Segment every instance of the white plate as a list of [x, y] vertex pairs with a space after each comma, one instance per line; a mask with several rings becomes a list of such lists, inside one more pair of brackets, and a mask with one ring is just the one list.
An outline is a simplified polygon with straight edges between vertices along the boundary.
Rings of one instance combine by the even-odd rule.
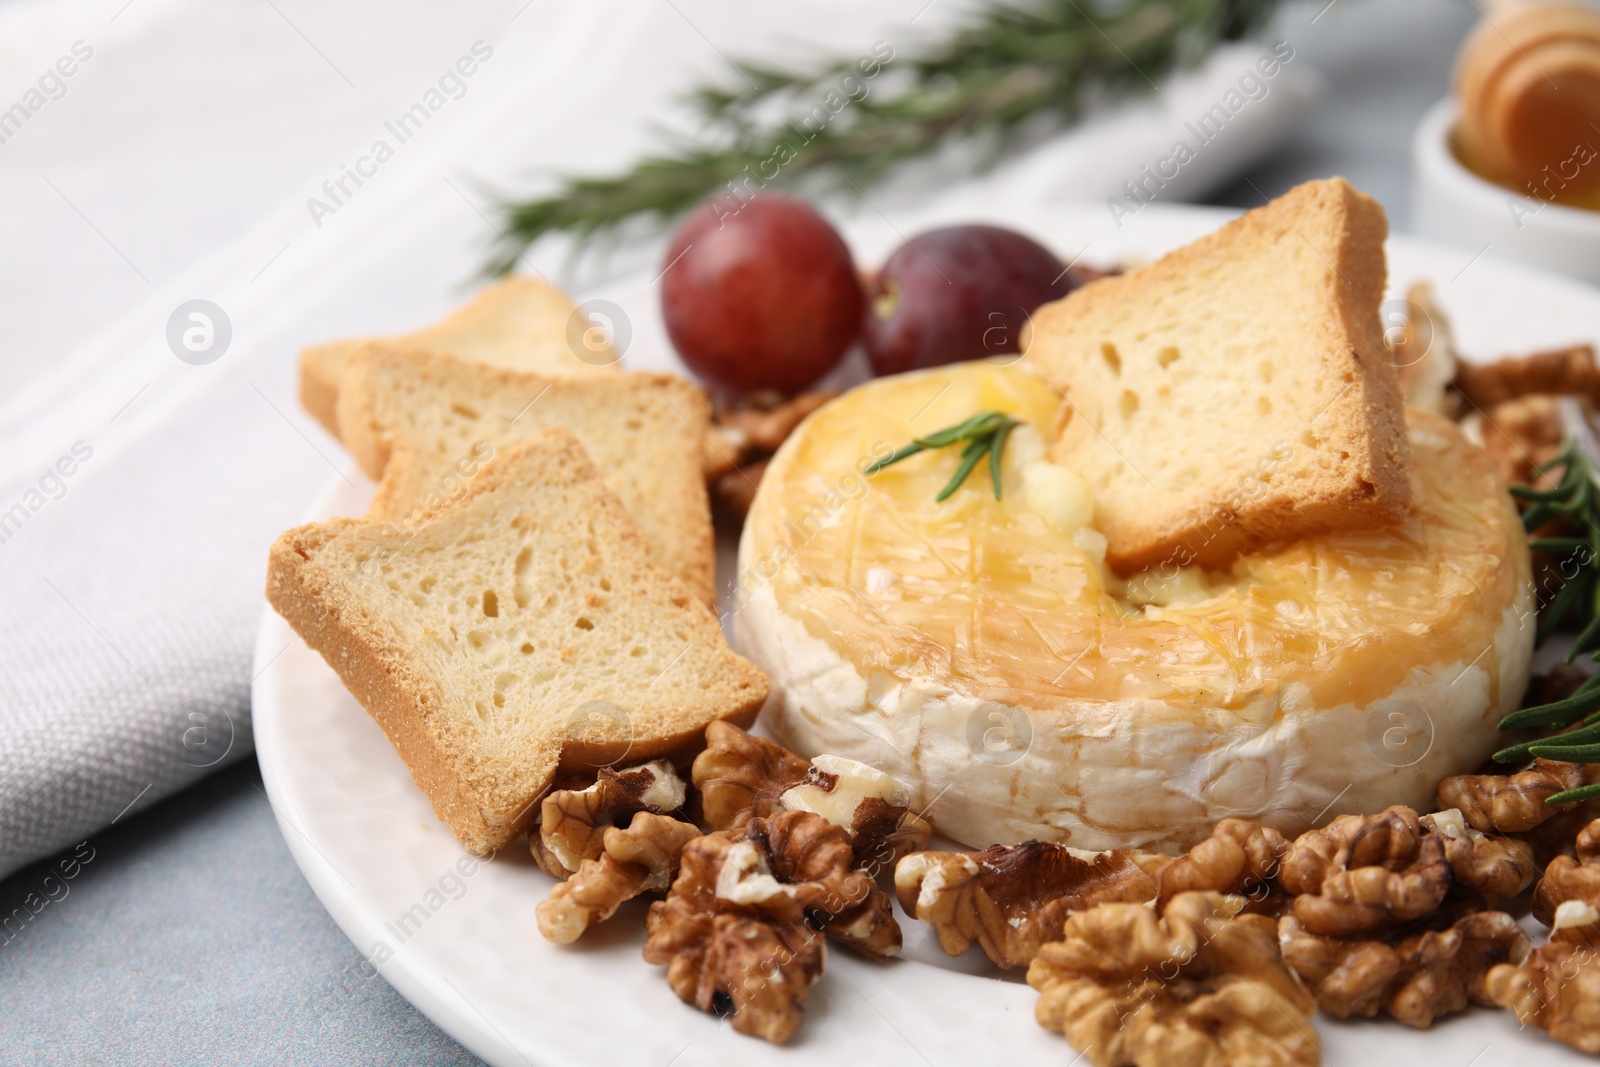
[[[340, 926], [390, 983], [446, 1031], [495, 1066], [581, 1067], [598, 1063], [673, 1065], [797, 1062], [971, 1064], [1075, 1061], [1064, 1041], [1033, 1023], [1034, 993], [1015, 975], [1002, 977], [978, 955], [949, 960], [939, 952], [926, 927], [900, 917], [907, 938], [904, 959], [878, 967], [844, 951], [831, 951], [825, 976], [812, 990], [809, 1017], [792, 1043], [781, 1049], [744, 1036], [677, 1001], [659, 969], [641, 961], [643, 906], [636, 904], [571, 948], [553, 946], [538, 935], [533, 910], [552, 884], [519, 845], [489, 863], [471, 861], [439, 822], [380, 731], [324, 663], [268, 609], [258, 635], [253, 706], [255, 738], [266, 787], [287, 842], [309, 882]], [[1600, 291], [1437, 245], [1396, 238], [1390, 245], [1390, 271], [1397, 290], [1420, 278], [1433, 278], [1462, 348], [1482, 359], [1600, 336]], [[1210, 209], [1147, 207], [1117, 228], [1101, 206], [1017, 209], [950, 198], [935, 213], [890, 220], [866, 215], [846, 232], [860, 263], [877, 263], [905, 235], [936, 224], [979, 219], [1013, 225], [1053, 245], [1064, 258], [1103, 263], [1158, 254], [1216, 227], [1228, 214]], [[1586, 1062], [1576, 1052], [1520, 1027], [1507, 1012], [1472, 1009], [1421, 1034], [1391, 1021], [1341, 1023], [1319, 1016], [1327, 1063], [1338, 1065], [1408, 1057], [1426, 1063]], [[677, 367], [666, 345], [650, 275], [641, 275], [593, 294], [623, 307], [634, 332], [625, 363], [635, 367]], [[356, 488], [337, 478], [312, 517], [363, 512], [371, 486], [351, 469]], [[732, 574], [724, 545], [720, 574]]]

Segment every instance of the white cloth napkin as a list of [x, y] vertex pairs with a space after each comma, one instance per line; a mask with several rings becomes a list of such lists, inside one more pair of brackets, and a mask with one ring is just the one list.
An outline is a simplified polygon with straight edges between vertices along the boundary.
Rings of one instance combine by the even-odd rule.
[[[106, 326], [61, 360], [61, 372], [24, 389], [0, 414], [0, 877], [97, 830], [250, 753], [251, 655], [267, 547], [334, 477], [357, 477], [342, 452], [294, 403], [293, 352], [308, 342], [355, 333], [402, 331], [432, 319], [459, 300], [492, 232], [481, 211], [483, 186], [526, 188], [531, 175], [615, 167], [639, 152], [675, 88], [722, 66], [724, 54], [752, 55], [785, 32], [781, 10], [717, 3], [634, 6], [622, 21], [604, 3], [571, 9], [539, 1], [512, 22], [517, 6], [430, 47], [413, 83], [383, 94], [340, 158], [319, 157], [283, 183], [281, 204], [242, 221], [229, 239], [153, 278]], [[1119, 199], [1135, 211], [1123, 181], [1157, 188], [1142, 169], [1167, 167], [1163, 199], [1197, 196], [1267, 152], [1315, 93], [1314, 72], [1291, 61], [1267, 80], [1254, 67], [1268, 46], [1229, 47], [1154, 98], [1101, 117], [983, 179], [994, 197]], [[316, 226], [305, 201], [378, 136], [385, 118], [403, 111], [479, 40], [494, 50], [470, 83], [367, 187]], [[808, 30], [812, 46], [836, 50], [892, 38], [905, 13], [838, 2]], [[232, 339], [211, 363], [181, 362], [167, 340], [174, 311], [198, 298], [222, 310]], [[1179, 165], [1163, 164], [1192, 123], [1222, 105], [1228, 129]], [[254, 69], [255, 37], [218, 34], [207, 67]], [[94, 125], [116, 108], [79, 84], [81, 156], [92, 159]], [[161, 20], [195, 16], [196, 4], [151, 5], [149, 40], [160, 39]], [[106, 256], [111, 215], [100, 212], [78, 251]], [[533, 265], [583, 288], [551, 250]], [[636, 351], [627, 363], [672, 366], [666, 351]], [[132, 46], [108, 58], [138, 73], [141, 53]], [[169, 78], [152, 47], [147, 78]], [[648, 261], [655, 248], [615, 260], [616, 267]], [[295, 151], [293, 127], [280, 132], [281, 151]], [[337, 31], [319, 25], [307, 37], [337, 40]], [[197, 323], [179, 315], [177, 334]], [[206, 14], [226, 30], [228, 15]], [[158, 113], [135, 119], [158, 127]]]

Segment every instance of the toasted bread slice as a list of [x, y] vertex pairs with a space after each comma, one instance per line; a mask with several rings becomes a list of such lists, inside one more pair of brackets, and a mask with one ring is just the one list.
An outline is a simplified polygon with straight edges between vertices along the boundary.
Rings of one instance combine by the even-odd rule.
[[1401, 520], [1410, 505], [1409, 453], [1399, 381], [1384, 348], [1377, 312], [1385, 289], [1385, 217], [1377, 202], [1337, 178], [1310, 182], [1146, 267], [1090, 284], [1034, 314], [1029, 356], [1065, 397], [1061, 431], [1050, 456], [1088, 478], [1095, 491], [1096, 523], [1108, 539], [1108, 562], [1121, 574], [1159, 565], [1221, 565], [1256, 547], [1309, 535], [1379, 526]]
[[641, 530], [657, 565], [682, 579], [704, 602], [714, 601], [714, 541], [702, 468], [703, 428], [710, 419], [709, 402], [701, 389], [670, 375], [619, 372], [601, 379], [551, 378], [461, 362], [445, 356], [373, 345], [355, 354], [348, 367], [339, 400], [342, 437], [365, 471], [382, 480], [367, 517], [415, 522], [461, 488], [488, 456], [551, 427], [565, 427], [577, 437]]
[[268, 601], [334, 669], [389, 737], [439, 816], [471, 852], [487, 855], [525, 832], [556, 772], [687, 753], [714, 720], [750, 724], [768, 693], [766, 676], [728, 648], [713, 613], [677, 580], [654, 567], [638, 530], [572, 434], [556, 428], [509, 448], [484, 467], [464, 494], [412, 529], [371, 519], [336, 519], [288, 530], [272, 545], [267, 584]]
[[555, 377], [582, 377], [615, 373], [616, 354], [597, 334], [587, 331], [572, 335], [575, 306], [565, 293], [538, 279], [513, 275], [494, 284], [437, 323], [406, 335], [384, 339], [356, 338], [307, 347], [300, 353], [300, 397], [303, 407], [337, 437], [337, 398], [344, 369], [352, 353], [375, 340], [383, 340], [390, 346], [432, 351], [469, 361]]

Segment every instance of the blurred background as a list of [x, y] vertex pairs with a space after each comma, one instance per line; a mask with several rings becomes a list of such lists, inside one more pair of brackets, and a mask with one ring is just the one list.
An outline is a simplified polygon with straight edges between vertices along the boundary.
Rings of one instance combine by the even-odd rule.
[[[863, 51], [881, 39], [908, 50], [964, 19], [975, 5], [948, 0], [833, 0], [797, 7], [694, 0], [605, 0], [593, 3], [238, 0], [0, 0], [0, 198], [5, 203], [0, 279], [0, 484], [38, 469], [87, 430], [107, 456], [178, 419], [193, 425], [177, 452], [195, 458], [230, 428], [212, 389], [261, 395], [249, 429], [281, 463], [281, 477], [260, 489], [278, 527], [298, 520], [327, 476], [335, 446], [293, 408], [293, 351], [314, 339], [423, 324], [460, 300], [485, 260], [508, 251], [495, 200], [542, 193], [562, 174], [615, 171], [684, 128], [679, 96], [693, 85], [729, 83], [731, 57], [783, 64]], [[61, 833], [89, 832], [71, 889], [0, 946], [0, 1063], [474, 1063], [475, 1059], [367, 971], [299, 874], [273, 820], [248, 743], [249, 637], [259, 610], [259, 570], [222, 561], [211, 576], [220, 606], [204, 625], [228, 636], [208, 698], [226, 709], [237, 740], [213, 761], [194, 761], [141, 792], [137, 773], [117, 781], [129, 803]], [[1232, 148], [1161, 195], [1248, 209], [1306, 179], [1340, 173], [1384, 203], [1395, 231], [1413, 228], [1411, 136], [1427, 110], [1449, 94], [1457, 48], [1483, 13], [1475, 0], [1290, 0], [1245, 49], [1253, 57], [1277, 40], [1291, 43], [1294, 59]], [[1161, 122], [1135, 109], [1092, 118], [1076, 148], [1038, 135], [1036, 150], [976, 176], [960, 148], [892, 180], [866, 202], [842, 195], [823, 202], [839, 218], [975, 189], [1097, 201], [1113, 198], [1134, 170], [1105, 160], [1154, 158], [1173, 122], [1205, 108], [1217, 90], [1190, 84]], [[71, 837], [29, 838], [16, 762], [0, 758], [0, 843], [15, 870], [0, 884], [0, 917], [35, 898], [47, 867], [29, 862]], [[209, 379], [170, 358], [164, 336], [172, 309], [195, 298], [215, 301], [229, 316], [236, 359]], [[141, 586], [137, 561], [65, 590], [79, 616], [133, 632], [166, 595], [160, 581]], [[574, 266], [561, 239], [537, 247], [532, 261], [577, 291], [655, 261], [660, 236], [648, 231], [636, 245]], [[186, 490], [193, 522], [258, 561], [274, 528], [242, 524], [199, 476]], [[385, 131], [469, 55], [475, 72], [448, 83], [445, 102], [402, 141]], [[380, 138], [395, 149], [364, 181], [332, 189]], [[43, 559], [6, 548], [0, 566], [22, 582]], [[1238, 79], [1230, 67], [1192, 75], [1209, 87]], [[0, 603], [13, 628], [29, 625], [26, 604]]]
[[[587, 172], [623, 165], [651, 138], [651, 122], [673, 123], [672, 92], [708, 75], [727, 80], [725, 55], [781, 61], [829, 53], [861, 42], [930, 33], [962, 16], [956, 0], [817, 4], [805, 19], [692, 0], [587, 5], [582, 13], [543, 3], [297, 5], [291, 0], [200, 5], [178, 1], [9, 0], [0, 6], [0, 63], [13, 101], [78, 40], [95, 53], [4, 147], [0, 176], [8, 221], [1, 279], [8, 328], [0, 359], [0, 406], [26, 392], [151, 294], [240, 259], [261, 285], [351, 221], [332, 215], [315, 229], [303, 206], [476, 40], [489, 42], [496, 54], [417, 142], [394, 160], [343, 216], [444, 161], [457, 191], [434, 192], [461, 236], [453, 259], [432, 264], [417, 286], [460, 285], [482, 255], [484, 189], [528, 188], [541, 171]], [[1299, 63], [1324, 75], [1316, 103], [1263, 162], [1206, 194], [1205, 202], [1250, 207], [1308, 177], [1340, 172], [1384, 202], [1396, 230], [1407, 228], [1408, 145], [1412, 129], [1428, 107], [1447, 93], [1455, 50], [1480, 13], [1470, 0], [1289, 2], [1263, 37], [1291, 40]], [[289, 261], [271, 262], [284, 244], [254, 244], [285, 209], [296, 216], [284, 233]], [[464, 127], [488, 122], [492, 135], [473, 138]]]

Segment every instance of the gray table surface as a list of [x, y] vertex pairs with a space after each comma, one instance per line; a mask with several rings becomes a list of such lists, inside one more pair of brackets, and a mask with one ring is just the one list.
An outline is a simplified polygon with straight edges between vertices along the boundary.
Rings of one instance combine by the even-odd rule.
[[[0, 883], [0, 916], [32, 900], [53, 898], [15, 935], [0, 934], [0, 1064], [239, 1064], [286, 1065], [471, 1064], [480, 1062], [401, 998], [381, 977], [363, 978], [357, 952], [326, 913], [298, 871], [272, 818], [255, 763], [250, 760], [97, 835], [81, 849], [74, 879], [48, 879], [59, 860], [40, 863]], [[1210, 199], [1212, 203], [1249, 208], [1305, 179], [1339, 173], [1380, 198], [1396, 229], [1404, 229], [1408, 213], [1409, 141], [1412, 128], [1429, 105], [1446, 93], [1454, 51], [1478, 13], [1469, 0], [1333, 0], [1318, 18], [1317, 5], [1288, 12], [1278, 33], [1327, 76], [1326, 95], [1288, 144], [1253, 172]]]

